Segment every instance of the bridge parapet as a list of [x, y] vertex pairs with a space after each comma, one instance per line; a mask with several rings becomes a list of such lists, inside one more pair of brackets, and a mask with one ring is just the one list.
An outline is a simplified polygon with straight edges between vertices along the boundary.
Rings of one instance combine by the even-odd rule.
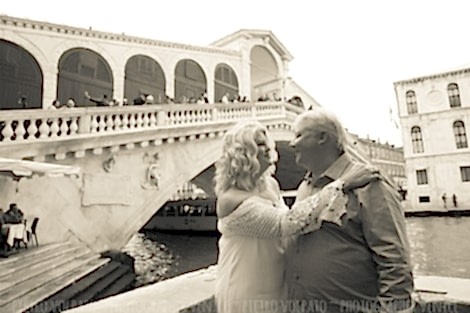
[[[110, 142], [103, 139], [125, 134], [153, 130], [170, 130], [186, 126], [206, 126], [198, 129], [206, 129], [217, 124], [237, 121], [243, 119], [257, 119], [263, 121], [279, 119], [288, 124], [302, 109], [283, 102], [264, 102], [260, 103], [214, 104], [189, 104], [132, 106], [122, 107], [94, 107], [51, 110], [22, 110], [0, 111], [0, 155], [22, 158], [44, 158], [31, 151], [32, 143], [42, 146], [40, 150], [58, 155], [55, 159], [59, 159], [69, 152], [75, 152], [78, 157], [83, 154], [83, 149], [76, 145], [83, 146], [80, 142], [85, 140], [99, 137], [101, 143]], [[73, 143], [60, 147], [60, 154], [43, 147], [49, 145], [52, 149], [58, 142], [65, 143]], [[11, 155], [11, 146], [15, 146], [15, 155]], [[17, 149], [22, 146], [28, 146], [28, 149]], [[63, 151], [68, 145], [70, 151]], [[104, 148], [95, 146], [90, 148]]]

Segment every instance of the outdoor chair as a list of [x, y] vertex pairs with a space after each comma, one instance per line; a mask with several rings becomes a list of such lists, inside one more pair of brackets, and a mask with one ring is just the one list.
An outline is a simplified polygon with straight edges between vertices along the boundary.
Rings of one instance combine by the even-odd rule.
[[36, 248], [38, 245], [38, 241], [36, 231], [39, 220], [39, 218], [37, 217], [35, 217], [32, 222], [30, 230], [29, 229], [27, 234], [28, 238], [28, 241], [31, 241], [32, 244], [35, 244]]

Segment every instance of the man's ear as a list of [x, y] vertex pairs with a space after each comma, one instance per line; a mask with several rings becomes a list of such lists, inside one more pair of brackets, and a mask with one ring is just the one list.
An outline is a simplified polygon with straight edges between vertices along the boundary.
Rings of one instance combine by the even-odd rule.
[[318, 144], [323, 144], [327, 142], [329, 138], [329, 134], [326, 132], [324, 131], [320, 133], [318, 137]]

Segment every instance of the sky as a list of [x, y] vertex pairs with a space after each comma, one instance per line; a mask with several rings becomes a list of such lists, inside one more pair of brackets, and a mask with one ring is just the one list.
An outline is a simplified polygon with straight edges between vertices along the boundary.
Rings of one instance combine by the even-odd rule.
[[75, 2], [51, 0], [0, 0], [0, 14], [23, 18], [86, 28], [172, 42], [204, 46], [241, 29], [257, 29], [270, 30], [284, 45], [294, 57], [289, 66], [289, 75], [322, 106], [336, 113], [347, 129], [352, 133], [402, 147], [401, 129], [392, 120], [398, 120], [397, 102], [393, 82], [470, 66], [470, 0], [327, 0], [238, 0], [234, 1], [220, 0], [135, 0], [126, 2], [80, 0]]

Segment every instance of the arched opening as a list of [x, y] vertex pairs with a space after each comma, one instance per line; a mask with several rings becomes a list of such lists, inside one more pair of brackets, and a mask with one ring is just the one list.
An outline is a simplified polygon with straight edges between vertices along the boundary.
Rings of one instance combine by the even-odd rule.
[[453, 128], [456, 145], [456, 149], [468, 148], [467, 136], [466, 135], [465, 125], [463, 121], [459, 120], [460, 121], [455, 121], [453, 124]]
[[229, 65], [221, 63], [217, 65], [215, 72], [214, 85], [214, 102], [220, 102], [222, 98], [225, 94], [229, 94], [229, 99], [236, 99], [240, 96], [239, 91], [238, 79], [233, 69]]
[[272, 54], [265, 47], [259, 46], [254, 46], [251, 51], [251, 83], [252, 81], [251, 99], [257, 101], [277, 100], [281, 95], [282, 85], [282, 81], [278, 66]]
[[42, 108], [43, 90], [43, 75], [38, 63], [32, 55], [23, 48], [11, 42], [0, 39], [0, 109], [21, 109]]
[[175, 90], [174, 101], [177, 103], [189, 103], [196, 102], [199, 97], [206, 92], [207, 88], [207, 83], [205, 75], [200, 65], [194, 61], [187, 59], [179, 61], [175, 69]]
[[461, 102], [460, 97], [459, 86], [455, 83], [450, 83], [447, 88], [448, 93], [449, 103], [451, 108], [456, 107], [461, 107]]
[[84, 48], [77, 48], [66, 51], [59, 60], [59, 68], [57, 90], [57, 97], [61, 103], [66, 103], [69, 98], [73, 98], [77, 106], [95, 106], [96, 104], [84, 98], [85, 91], [88, 91], [91, 96], [99, 98], [106, 95], [108, 99], [113, 99], [113, 78], [111, 69], [107, 61], [101, 56], [95, 52]]
[[165, 77], [162, 67], [153, 59], [144, 55], [135, 55], [129, 59], [126, 65], [125, 74], [124, 96], [131, 104], [133, 100], [141, 95], [152, 95], [154, 99], [154, 103], [165, 103], [165, 98], [166, 94], [165, 89], [166, 84]]

